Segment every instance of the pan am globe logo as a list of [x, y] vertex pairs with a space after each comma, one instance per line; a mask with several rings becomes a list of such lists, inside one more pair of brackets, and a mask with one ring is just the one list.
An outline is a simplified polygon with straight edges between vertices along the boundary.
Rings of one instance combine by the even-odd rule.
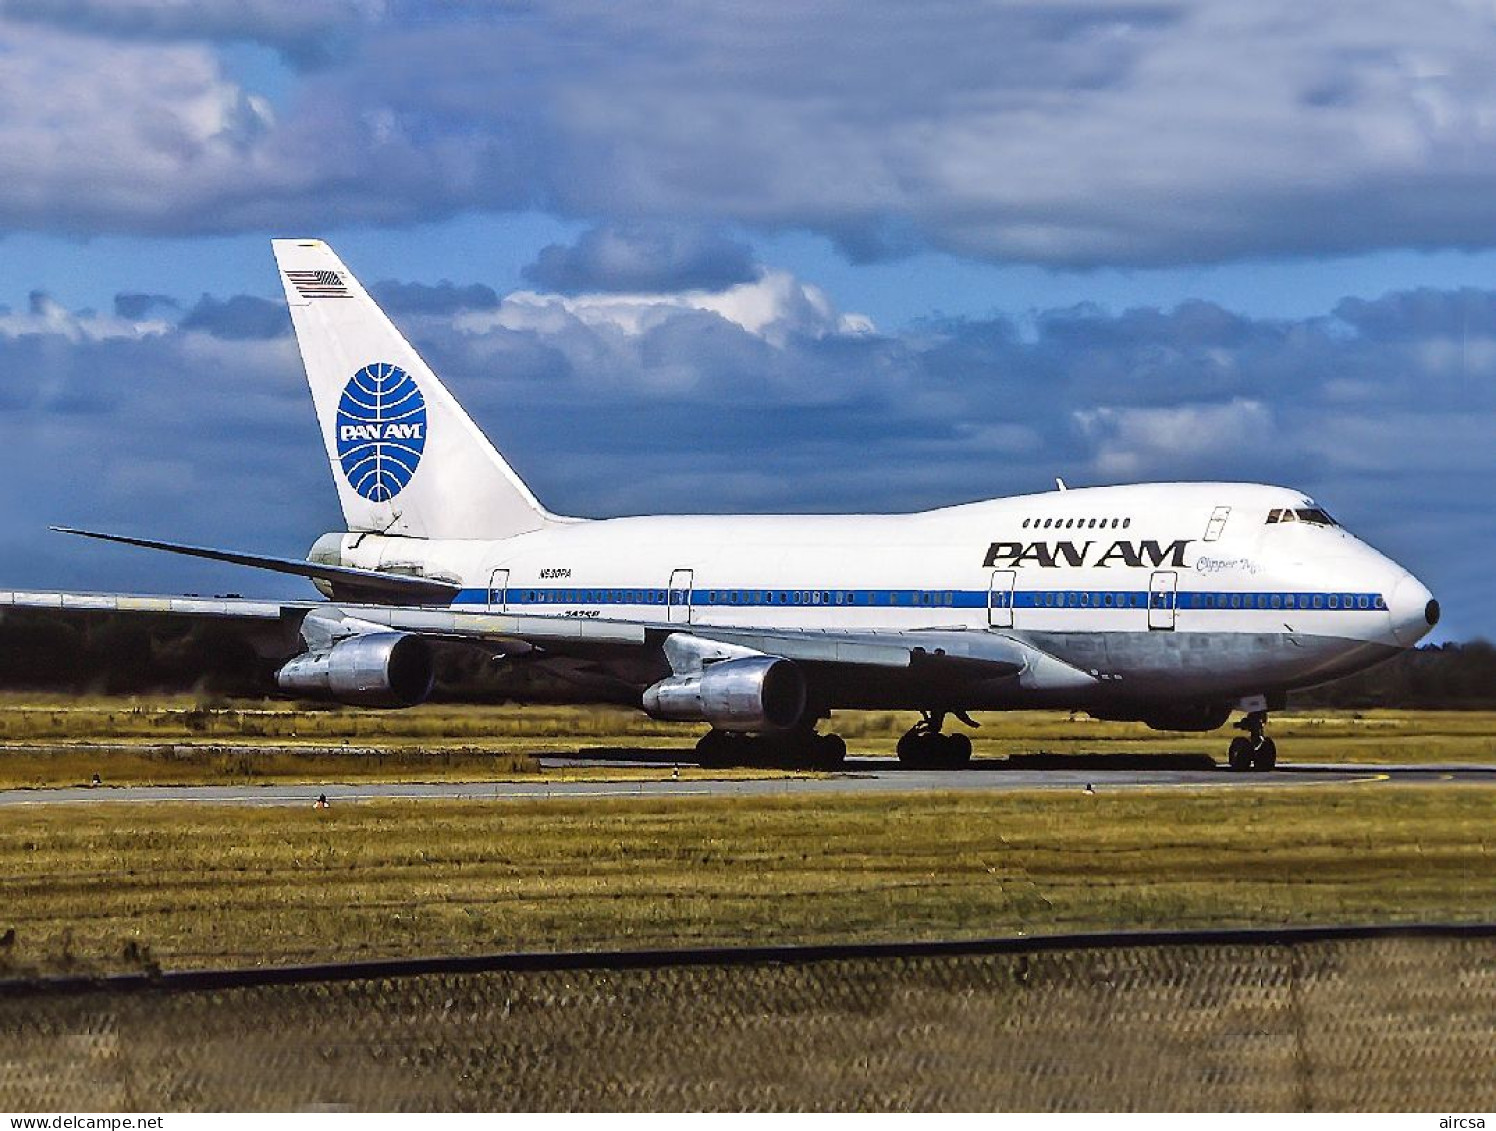
[[336, 451], [340, 466], [351, 487], [363, 498], [378, 503], [391, 500], [408, 484], [419, 464], [426, 440], [427, 413], [424, 398], [417, 384], [404, 370], [390, 363], [373, 363], [357, 371], [345, 386], [336, 412]]

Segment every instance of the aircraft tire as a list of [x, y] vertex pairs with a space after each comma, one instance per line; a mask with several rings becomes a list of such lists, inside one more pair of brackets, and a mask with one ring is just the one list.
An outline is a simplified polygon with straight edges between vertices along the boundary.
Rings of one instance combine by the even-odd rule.
[[897, 754], [901, 766], [908, 769], [924, 769], [931, 768], [932, 764], [930, 745], [927, 739], [922, 735], [911, 733], [903, 736], [897, 744]]
[[838, 735], [831, 733], [815, 736], [812, 748], [811, 761], [812, 768], [822, 770], [837, 770], [844, 764], [847, 753], [846, 742]]
[[1250, 770], [1253, 764], [1253, 753], [1250, 740], [1244, 736], [1238, 736], [1231, 741], [1228, 753], [1228, 766], [1232, 772], [1244, 772]]
[[951, 734], [943, 737], [941, 744], [941, 768], [960, 769], [968, 767], [972, 757], [972, 742], [966, 734]]
[[973, 753], [970, 738], [962, 734], [910, 734], [903, 737], [898, 744], [897, 751], [901, 765], [910, 769], [960, 769], [969, 765]]
[[700, 764], [703, 768], [721, 768], [733, 764], [734, 740], [723, 732], [713, 729], [699, 739], [695, 748]]
[[1261, 772], [1271, 771], [1275, 768], [1277, 754], [1275, 742], [1270, 738], [1264, 738], [1260, 747], [1252, 753], [1252, 769]]

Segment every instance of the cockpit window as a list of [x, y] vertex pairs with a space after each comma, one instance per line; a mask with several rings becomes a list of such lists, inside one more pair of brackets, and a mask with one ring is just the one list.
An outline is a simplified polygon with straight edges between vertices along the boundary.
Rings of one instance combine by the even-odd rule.
[[1310, 508], [1275, 508], [1270, 511], [1266, 520], [1268, 524], [1303, 522], [1318, 526], [1334, 527], [1339, 525], [1324, 509], [1317, 507]]

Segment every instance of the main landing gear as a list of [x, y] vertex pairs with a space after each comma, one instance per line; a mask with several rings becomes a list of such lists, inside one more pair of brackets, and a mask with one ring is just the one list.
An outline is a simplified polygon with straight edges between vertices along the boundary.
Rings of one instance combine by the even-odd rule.
[[749, 735], [712, 729], [697, 742], [696, 751], [702, 766], [710, 768], [741, 765], [834, 770], [843, 766], [847, 751], [845, 741], [837, 734], [819, 734], [812, 728], [798, 728], [787, 732], [758, 735]]
[[1267, 719], [1267, 711], [1252, 711], [1233, 726], [1247, 733], [1232, 739], [1227, 757], [1231, 771], [1242, 772], [1251, 770], [1269, 771], [1275, 768], [1277, 752], [1274, 740], [1264, 734]]
[[[898, 759], [903, 766], [913, 769], [959, 769], [969, 765], [972, 754], [972, 743], [965, 734], [941, 734], [946, 712], [941, 710], [927, 710], [922, 712], [923, 718], [900, 739], [897, 746]], [[978, 725], [963, 712], [950, 712], [963, 723], [974, 727]]]

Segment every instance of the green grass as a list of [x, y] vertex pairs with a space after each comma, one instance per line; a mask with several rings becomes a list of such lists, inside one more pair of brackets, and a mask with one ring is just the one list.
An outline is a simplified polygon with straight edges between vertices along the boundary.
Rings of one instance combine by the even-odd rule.
[[1496, 789], [1438, 789], [1371, 784], [1356, 787], [894, 796], [727, 800], [349, 804], [328, 811], [189, 806], [53, 806], [0, 812], [0, 932], [16, 931], [0, 960], [7, 972], [258, 964], [487, 951], [964, 937], [1080, 929], [1403, 920], [1477, 920], [1496, 915], [1496, 834], [1489, 820]]

